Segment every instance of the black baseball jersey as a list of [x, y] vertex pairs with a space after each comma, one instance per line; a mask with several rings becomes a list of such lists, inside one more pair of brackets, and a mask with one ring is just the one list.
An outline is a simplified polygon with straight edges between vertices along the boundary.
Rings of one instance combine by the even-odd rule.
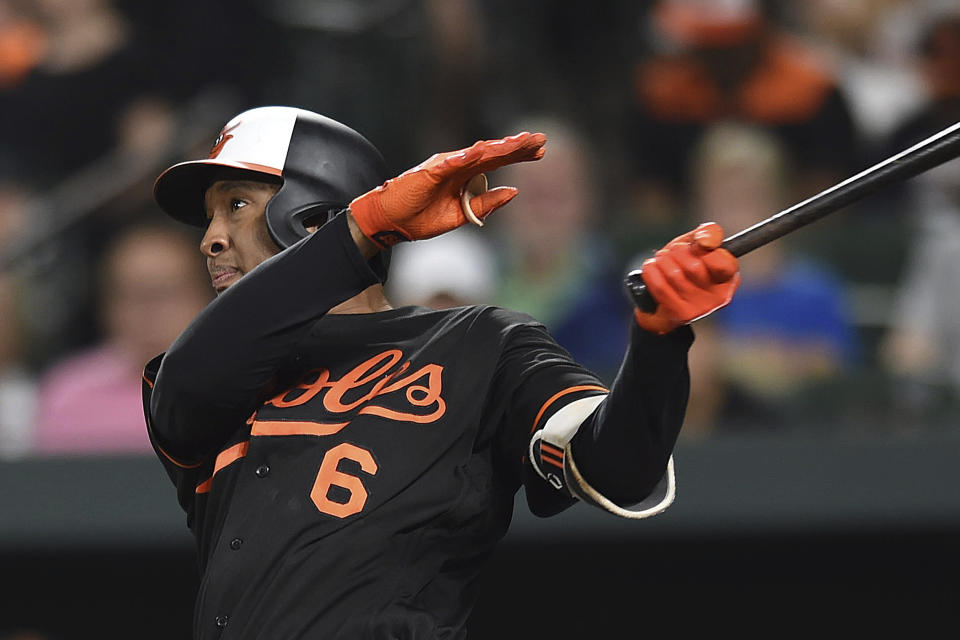
[[[197, 544], [201, 578], [194, 624], [195, 638], [463, 638], [480, 570], [509, 525], [515, 494], [523, 483], [531, 509], [542, 516], [557, 512], [576, 501], [561, 483], [551, 486], [531, 462], [530, 436], [559, 410], [575, 400], [608, 394], [598, 379], [579, 365], [529, 316], [485, 305], [440, 311], [408, 307], [368, 314], [330, 315], [324, 311], [370, 284], [372, 276], [353, 246], [345, 225], [332, 223], [239, 281], [206, 309], [164, 356], [153, 359], [144, 372], [144, 400], [151, 440], [175, 486]], [[657, 344], [645, 366], [666, 366], [665, 385], [620, 403], [632, 426], [646, 431], [641, 439], [659, 441], [645, 460], [632, 430], [606, 426], [624, 421], [607, 401], [578, 438], [577, 463], [596, 485], [632, 499], [650, 491], [650, 481], [588, 474], [614, 459], [621, 469], [641, 468], [654, 483], [661, 476], [682, 417], [687, 388], [685, 357], [689, 336], [636, 338]], [[634, 352], [613, 386], [638, 385]], [[646, 403], [649, 416], [636, 416], [636, 402]]]

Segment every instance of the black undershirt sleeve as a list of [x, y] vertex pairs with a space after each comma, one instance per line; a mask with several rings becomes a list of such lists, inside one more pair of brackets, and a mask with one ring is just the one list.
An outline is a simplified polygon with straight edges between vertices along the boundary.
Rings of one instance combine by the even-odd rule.
[[583, 477], [594, 489], [618, 505], [626, 507], [638, 503], [651, 493], [662, 478], [683, 423], [690, 387], [687, 353], [693, 341], [693, 332], [689, 326], [683, 326], [664, 336], [655, 335], [634, 326], [631, 331], [630, 346], [606, 399], [578, 430], [571, 442], [572, 457]]
[[380, 281], [364, 259], [350, 234], [345, 215], [339, 215], [318, 231], [259, 265], [207, 306], [169, 348], [160, 365], [150, 400], [150, 422], [157, 440], [167, 453], [185, 461], [199, 461], [214, 451], [260, 406], [283, 363], [294, 354], [297, 343], [308, 333], [311, 326], [331, 308]]

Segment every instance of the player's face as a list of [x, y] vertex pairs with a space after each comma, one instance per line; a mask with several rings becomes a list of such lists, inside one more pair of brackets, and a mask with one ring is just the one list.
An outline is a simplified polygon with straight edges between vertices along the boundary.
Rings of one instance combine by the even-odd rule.
[[278, 189], [278, 185], [263, 182], [246, 180], [221, 180], [213, 183], [205, 192], [205, 208], [209, 224], [201, 243], [201, 250], [207, 258], [207, 266], [215, 292], [219, 294], [265, 260], [280, 251], [269, 235], [265, 219], [265, 207]]

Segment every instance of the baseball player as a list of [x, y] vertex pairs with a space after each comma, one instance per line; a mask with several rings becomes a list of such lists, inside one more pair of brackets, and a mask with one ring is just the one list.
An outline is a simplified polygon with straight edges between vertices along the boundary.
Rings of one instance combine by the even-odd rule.
[[486, 188], [485, 173], [511, 163], [538, 160], [545, 151], [545, 136], [526, 132], [435, 156], [390, 180], [379, 151], [356, 131], [318, 114], [289, 107], [261, 107], [239, 114], [223, 128], [208, 158], [174, 165], [157, 178], [154, 196], [162, 209], [185, 223], [206, 227], [201, 246], [217, 296], [170, 347], [144, 368], [144, 408], [151, 441], [173, 482], [197, 543], [201, 580], [194, 621], [195, 639], [464, 638], [479, 573], [510, 522], [515, 494], [522, 485], [532, 513], [549, 517], [580, 500], [626, 518], [644, 518], [669, 506], [674, 495], [673, 447], [684, 417], [689, 385], [686, 355], [694, 337], [688, 323], [729, 302], [739, 282], [737, 259], [719, 247], [723, 231], [711, 223], [678, 237], [644, 264], [644, 279], [660, 305], [654, 314], [638, 312], [621, 370], [609, 389], [565, 352], [533, 317], [484, 305], [438, 310], [414, 307], [392, 308], [382, 291], [392, 244], [440, 235], [472, 220], [477, 223], [518, 194], [513, 187]]

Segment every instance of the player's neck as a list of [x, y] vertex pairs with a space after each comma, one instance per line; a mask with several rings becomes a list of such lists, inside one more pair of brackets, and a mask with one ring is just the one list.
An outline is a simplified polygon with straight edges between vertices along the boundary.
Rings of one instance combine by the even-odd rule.
[[333, 314], [350, 314], [369, 313], [389, 310], [393, 308], [387, 299], [382, 285], [377, 284], [370, 287], [332, 308], [328, 313]]

